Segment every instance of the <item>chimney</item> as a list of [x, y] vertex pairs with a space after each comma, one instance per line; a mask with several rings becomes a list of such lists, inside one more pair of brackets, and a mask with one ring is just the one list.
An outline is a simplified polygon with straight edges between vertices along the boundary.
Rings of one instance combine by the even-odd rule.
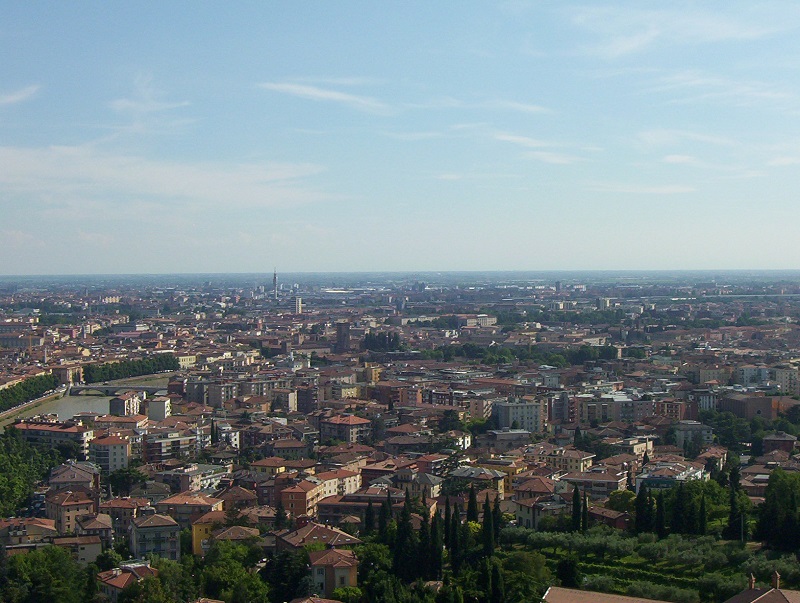
[[751, 590], [755, 589], [756, 581], [754, 574], [751, 573], [749, 577], [748, 584], [749, 589]]
[[775, 590], [780, 588], [780, 575], [776, 570], [772, 575], [772, 586]]

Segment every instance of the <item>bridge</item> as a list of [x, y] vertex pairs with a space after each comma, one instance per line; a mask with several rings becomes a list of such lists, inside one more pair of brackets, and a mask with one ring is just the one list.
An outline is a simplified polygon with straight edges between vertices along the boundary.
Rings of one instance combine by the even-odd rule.
[[168, 389], [164, 386], [159, 387], [155, 386], [147, 386], [116, 384], [91, 384], [89, 385], [73, 385], [65, 392], [65, 396], [76, 395], [82, 392], [96, 392], [108, 396], [114, 396], [128, 391], [143, 392], [150, 394], [154, 394]]

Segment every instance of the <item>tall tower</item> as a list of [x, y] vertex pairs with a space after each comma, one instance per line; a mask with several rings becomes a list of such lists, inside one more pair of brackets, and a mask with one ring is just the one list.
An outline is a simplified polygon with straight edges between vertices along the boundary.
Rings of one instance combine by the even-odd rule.
[[277, 273], [276, 268], [274, 268], [273, 280], [274, 298], [276, 302], [278, 299], [278, 284]]

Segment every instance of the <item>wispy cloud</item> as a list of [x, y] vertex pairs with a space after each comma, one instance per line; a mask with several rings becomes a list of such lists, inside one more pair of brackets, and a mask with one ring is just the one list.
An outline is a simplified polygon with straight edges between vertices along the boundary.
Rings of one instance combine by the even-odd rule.
[[538, 148], [552, 146], [551, 143], [541, 140], [525, 136], [501, 132], [494, 134], [493, 138], [498, 141], [507, 142], [528, 148]]
[[4, 106], [16, 104], [27, 100], [35, 96], [40, 89], [40, 85], [31, 85], [21, 89], [6, 93], [0, 94], [0, 106]]
[[566, 165], [584, 161], [580, 156], [543, 149], [565, 146], [555, 144], [551, 142], [520, 135], [503, 132], [497, 132], [492, 135], [492, 139], [502, 142], [506, 142], [529, 149], [535, 149], [537, 150], [525, 152], [522, 157], [550, 164], [559, 165]]
[[429, 140], [443, 137], [442, 132], [432, 131], [408, 132], [399, 132], [385, 131], [381, 133], [387, 137], [397, 140], [406, 141], [414, 141]]
[[676, 103], [695, 103], [709, 101], [722, 101], [735, 106], [751, 106], [757, 103], [786, 101], [794, 98], [794, 94], [778, 89], [773, 85], [757, 81], [735, 80], [728, 78], [707, 74], [696, 70], [685, 70], [660, 77], [651, 85], [645, 88], [643, 92], [663, 95], [672, 93], [674, 97], [669, 101]]
[[525, 113], [551, 113], [550, 109], [541, 105], [503, 100], [485, 101], [484, 106], [491, 109], [510, 110]]
[[644, 130], [638, 133], [636, 138], [639, 143], [649, 146], [671, 146], [684, 143], [686, 141], [698, 142], [711, 145], [724, 146], [734, 146], [738, 144], [735, 140], [721, 136], [688, 130], [656, 128], [656, 129]]
[[769, 36], [782, 31], [787, 31], [797, 25], [800, 14], [797, 10], [783, 11], [769, 11], [757, 6], [746, 6], [737, 12], [733, 10], [725, 13], [700, 9], [694, 4], [675, 3], [668, 8], [653, 10], [645, 8], [639, 9], [631, 6], [609, 7], [586, 6], [568, 9], [574, 24], [596, 35], [599, 41], [585, 50], [593, 55], [610, 60], [647, 50], [656, 45], [700, 44], [754, 40]]
[[134, 81], [134, 88], [133, 93], [130, 97], [116, 99], [110, 102], [109, 106], [117, 112], [137, 114], [147, 114], [160, 112], [187, 106], [190, 104], [186, 101], [169, 101], [161, 100], [163, 93], [155, 88], [153, 84], [153, 79], [151, 75], [143, 74], [138, 74]]
[[0, 190], [9, 204], [24, 197], [31, 208], [63, 207], [76, 212], [74, 217], [83, 219], [90, 210], [129, 207], [133, 202], [152, 209], [185, 208], [196, 210], [213, 210], [241, 208], [289, 207], [328, 199], [333, 197], [315, 190], [305, 180], [324, 171], [321, 166], [312, 164], [235, 164], [156, 161], [144, 157], [104, 153], [90, 147], [60, 147], [34, 148], [0, 147]]
[[598, 183], [587, 186], [587, 188], [592, 191], [631, 194], [662, 195], [684, 194], [694, 192], [696, 189], [690, 186], [676, 185], [658, 185], [654, 186], [648, 185], [623, 184], [603, 183]]
[[798, 165], [800, 165], [800, 156], [780, 156], [782, 157], [777, 157], [767, 162], [767, 165], [771, 166], [780, 167]]
[[394, 112], [390, 106], [372, 97], [357, 95], [336, 90], [323, 88], [313, 85], [288, 82], [266, 82], [258, 85], [263, 89], [315, 101], [331, 102], [340, 104], [359, 111], [380, 114], [386, 114]]
[[530, 158], [545, 163], [557, 165], [568, 165], [583, 161], [583, 159], [577, 156], [560, 153], [545, 151], [532, 151], [534, 152], [525, 153], [525, 157]]

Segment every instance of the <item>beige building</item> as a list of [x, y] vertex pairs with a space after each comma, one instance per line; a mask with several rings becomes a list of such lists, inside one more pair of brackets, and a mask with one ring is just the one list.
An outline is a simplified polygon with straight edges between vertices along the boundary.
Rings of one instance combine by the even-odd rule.
[[108, 474], [121, 469], [126, 469], [128, 466], [131, 450], [130, 442], [125, 438], [118, 436], [107, 436], [100, 438], [96, 438], [89, 443], [89, 457], [92, 462], [98, 465], [104, 474]]

